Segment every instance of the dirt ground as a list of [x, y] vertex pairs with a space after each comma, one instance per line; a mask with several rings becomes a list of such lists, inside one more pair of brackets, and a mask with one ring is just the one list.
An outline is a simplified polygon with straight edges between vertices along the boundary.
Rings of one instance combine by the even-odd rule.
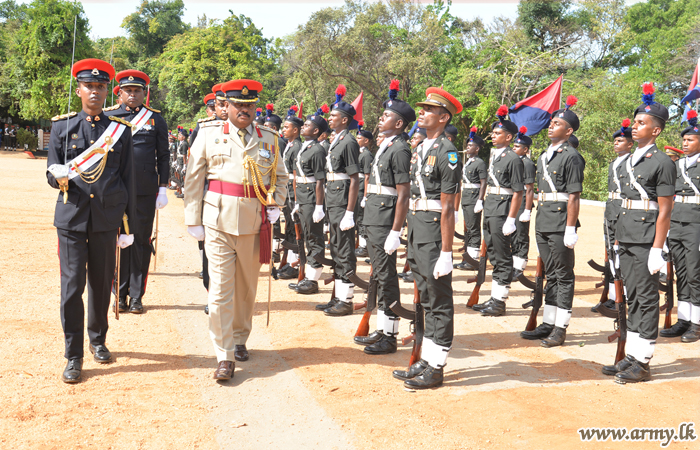
[[[659, 442], [580, 442], [579, 427], [678, 428], [681, 423], [694, 422], [700, 428], [700, 344], [681, 344], [679, 339], [659, 339], [652, 365], [652, 382], [621, 387], [599, 372], [602, 365], [612, 363], [616, 346], [607, 342], [613, 322], [589, 311], [601, 294], [594, 286], [601, 277], [585, 263], [592, 258], [602, 261], [602, 207], [583, 206], [577, 248], [577, 282], [573, 313], [565, 346], [548, 350], [518, 337], [530, 313], [519, 306], [530, 298], [528, 290], [514, 283], [505, 318], [486, 318], [464, 307], [473, 285], [465, 282], [472, 272], [455, 272], [455, 341], [446, 367], [444, 388], [408, 393], [390, 371], [407, 366], [411, 348], [409, 344], [390, 356], [370, 357], [351, 341], [362, 314], [330, 319], [312, 308], [330, 297], [330, 284], [314, 296], [301, 296], [291, 292], [284, 281], [272, 281], [271, 326], [265, 327], [268, 288], [266, 266], [261, 273], [253, 332], [248, 344], [252, 359], [237, 365], [233, 381], [219, 384], [210, 379], [216, 365], [205, 313], [206, 293], [197, 275], [201, 266], [196, 243], [186, 232], [181, 201], [169, 192], [170, 204], [160, 212], [158, 268], [150, 274], [143, 316], [122, 314], [118, 322], [111, 317], [107, 343], [117, 362], [103, 367], [86, 356], [82, 384], [66, 385], [59, 378], [65, 364], [59, 312], [60, 283], [56, 233], [52, 223], [57, 192], [45, 183], [46, 160], [31, 160], [21, 153], [0, 152], [3, 174], [0, 178], [0, 251], [0, 297], [4, 304], [0, 324], [0, 351], [5, 357], [0, 369], [2, 412], [0, 419], [0, 449], [98, 448], [103, 449], [286, 449], [423, 448], [459, 449], [548, 448], [660, 448]], [[698, 449], [700, 442], [671, 442], [670, 449]], [[412, 301], [412, 286], [401, 281], [403, 302]], [[480, 292], [482, 302], [489, 297], [490, 276]], [[361, 261], [357, 270], [366, 280], [370, 267]], [[401, 336], [407, 335], [408, 323], [401, 323]], [[525, 273], [534, 278], [532, 261]]]

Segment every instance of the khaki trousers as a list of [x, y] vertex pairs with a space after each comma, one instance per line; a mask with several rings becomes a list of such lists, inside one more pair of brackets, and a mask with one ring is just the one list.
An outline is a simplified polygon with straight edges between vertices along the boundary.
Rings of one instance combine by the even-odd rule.
[[234, 361], [234, 345], [244, 345], [250, 335], [260, 267], [259, 258], [259, 235], [246, 235], [238, 236], [222, 232], [206, 226], [205, 251], [209, 261], [208, 269], [210, 280], [208, 300], [210, 334], [218, 361]]

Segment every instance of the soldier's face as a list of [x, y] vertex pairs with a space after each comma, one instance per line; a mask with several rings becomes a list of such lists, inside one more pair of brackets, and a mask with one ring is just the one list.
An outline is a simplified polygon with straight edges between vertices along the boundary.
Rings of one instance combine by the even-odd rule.
[[412, 136], [410, 143], [411, 144], [411, 148], [415, 148], [426, 138], [422, 135], [417, 133]]
[[632, 125], [632, 136], [634, 141], [641, 141], [646, 143], [653, 138], [657, 137], [661, 132], [661, 128], [655, 125], [653, 117], [646, 114], [637, 114]]
[[328, 121], [329, 127], [334, 130], [347, 127], [349, 120], [348, 116], [336, 110], [331, 111]]
[[628, 140], [627, 138], [621, 137], [616, 137], [613, 143], [614, 150], [618, 156], [630, 153], [633, 145], [633, 141]]
[[574, 132], [570, 125], [566, 121], [558, 117], [551, 120], [548, 130], [548, 137], [552, 140], [568, 140], [569, 136]]
[[358, 135], [356, 138], [357, 142], [360, 147], [367, 147], [369, 142], [369, 140], [365, 137], [361, 135]]
[[216, 99], [215, 102], [215, 113], [220, 119], [224, 120], [228, 120], [229, 113], [227, 107], [228, 109], [228, 102], [224, 100], [220, 100]]
[[301, 134], [304, 138], [309, 139], [315, 139], [318, 132], [318, 128], [316, 124], [309, 120], [306, 120], [301, 129]]
[[228, 120], [240, 129], [248, 127], [253, 121], [255, 117], [255, 111], [256, 107], [255, 103], [250, 103], [234, 102], [228, 101]]
[[466, 154], [471, 157], [477, 154], [479, 150], [479, 146], [477, 145], [473, 142], [469, 142], [467, 145], [466, 150]]
[[215, 107], [211, 107], [207, 106], [206, 109], [206, 113], [209, 118], [213, 117], [215, 114]]
[[692, 135], [686, 134], [683, 138], [683, 144], [682, 148], [687, 157], [696, 155], [696, 154], [700, 153], [700, 136], [696, 135]]
[[138, 86], [125, 86], [120, 89], [119, 95], [123, 103], [127, 105], [128, 107], [133, 108], [140, 106], [143, 104], [146, 92], [142, 87]]
[[431, 105], [425, 105], [419, 112], [418, 123], [418, 127], [424, 128], [428, 130], [432, 130], [446, 126], [450, 118], [449, 113], [445, 112], [444, 108]]
[[385, 110], [379, 120], [378, 128], [380, 132], [393, 132], [400, 128], [400, 120], [397, 115], [390, 111]]
[[505, 129], [496, 127], [492, 131], [491, 136], [493, 145], [498, 148], [502, 148], [508, 146], [511, 142], [513, 138], [513, 135], [507, 132]]
[[79, 82], [76, 91], [76, 93], [81, 100], [83, 108], [92, 109], [101, 109], [104, 104], [108, 91], [107, 83], [91, 82]]
[[376, 141], [378, 147], [379, 146], [380, 146], [384, 140], [385, 139], [385, 135], [383, 134], [379, 134]]
[[520, 156], [523, 156], [527, 154], [528, 149], [529, 148], [521, 144], [514, 144], [513, 149], [514, 152]]
[[276, 131], [280, 131], [279, 130], [278, 126], [274, 123], [272, 122], [266, 122], [265, 121], [264, 126], [272, 129]]
[[298, 134], [300, 133], [300, 129], [296, 126], [291, 123], [292, 122], [285, 121], [283, 125], [282, 131], [282, 135], [289, 141], [295, 139]]

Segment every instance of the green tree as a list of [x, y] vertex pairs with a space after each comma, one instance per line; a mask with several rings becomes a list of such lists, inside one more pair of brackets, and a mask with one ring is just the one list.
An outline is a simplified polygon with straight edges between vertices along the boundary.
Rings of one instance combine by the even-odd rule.
[[180, 0], [143, 0], [138, 10], [123, 19], [122, 26], [129, 34], [134, 46], [130, 49], [132, 60], [154, 57], [161, 53], [170, 40], [175, 36], [189, 29], [189, 25], [181, 21], [184, 13], [184, 2]]

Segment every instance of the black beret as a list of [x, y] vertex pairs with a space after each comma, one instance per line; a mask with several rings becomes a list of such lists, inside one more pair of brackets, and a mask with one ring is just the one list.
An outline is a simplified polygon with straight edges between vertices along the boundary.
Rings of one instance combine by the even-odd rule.
[[399, 99], [390, 99], [385, 101], [383, 105], [385, 109], [393, 112], [399, 115], [404, 121], [406, 126], [407, 125], [416, 120], [415, 110], [406, 102]]
[[646, 114], [655, 117], [664, 121], [664, 123], [668, 121], [669, 117], [668, 108], [654, 101], [655, 93], [655, 89], [652, 83], [645, 83], [643, 86], [643, 97], [642, 95], [643, 104], [641, 105], [635, 110], [634, 117], [638, 114]]
[[686, 135], [700, 135], [698, 124], [697, 112], [693, 110], [688, 112], [688, 120], [689, 126], [683, 130], [682, 129], [681, 136], [683, 137]]
[[579, 141], [577, 137], [576, 136], [572, 134], [569, 138], [568, 140], [569, 144], [573, 146], [576, 149], [578, 149], [579, 145]]
[[625, 119], [622, 123], [620, 128], [616, 130], [614, 134], [613, 135], [613, 140], [614, 140], [619, 137], [622, 137], [627, 139], [632, 140], [632, 136], [630, 124], [631, 123], [629, 119]]
[[444, 129], [445, 133], [449, 134], [453, 136], [457, 137], [459, 133], [458, 129], [453, 125], [452, 124], [448, 124]]

